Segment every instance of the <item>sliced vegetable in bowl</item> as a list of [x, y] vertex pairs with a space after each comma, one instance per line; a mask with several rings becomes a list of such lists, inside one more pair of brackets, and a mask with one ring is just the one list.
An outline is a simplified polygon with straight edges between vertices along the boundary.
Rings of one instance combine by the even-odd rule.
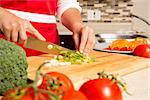
[[116, 40], [109, 44], [111, 45], [107, 46], [109, 47], [105, 49], [107, 50], [112, 50], [125, 51], [134, 51], [134, 49], [138, 46], [142, 44], [150, 44], [150, 41], [148, 39], [144, 38], [136, 38], [135, 40], [131, 41], [129, 41], [125, 39], [120, 39]]

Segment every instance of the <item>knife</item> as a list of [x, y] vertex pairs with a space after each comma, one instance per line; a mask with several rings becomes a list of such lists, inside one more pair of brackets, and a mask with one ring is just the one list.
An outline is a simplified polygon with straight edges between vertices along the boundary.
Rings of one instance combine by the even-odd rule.
[[[28, 37], [26, 41], [25, 41], [23, 45], [24, 47], [39, 51], [44, 53], [59, 54], [60, 54], [60, 51], [65, 50], [69, 50], [69, 49], [62, 47], [53, 43], [49, 42], [42, 41], [32, 37]], [[21, 43], [20, 39], [19, 42], [20, 43]]]

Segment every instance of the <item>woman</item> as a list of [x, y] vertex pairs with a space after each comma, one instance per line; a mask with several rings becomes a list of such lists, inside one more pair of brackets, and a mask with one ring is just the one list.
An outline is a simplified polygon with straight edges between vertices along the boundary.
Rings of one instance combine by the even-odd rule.
[[[92, 29], [88, 27], [83, 25], [80, 13], [81, 9], [79, 6], [78, 2], [75, 0], [0, 0], [0, 29], [4, 34], [5, 38], [14, 42], [17, 42], [18, 37], [22, 40], [26, 40], [28, 35], [34, 36], [35, 37], [39, 39], [39, 40], [52, 42], [56, 44], [59, 44], [59, 38], [58, 33], [56, 27], [56, 22], [55, 15], [57, 15], [60, 19], [63, 25], [67, 27], [69, 30], [73, 32], [73, 37], [75, 44], [77, 50], [86, 54], [90, 53], [90, 52], [93, 48], [95, 42], [95, 38], [94, 33]], [[40, 52], [33, 50], [25, 48], [24, 49], [26, 50], [27, 56], [33, 56], [41, 54]]]

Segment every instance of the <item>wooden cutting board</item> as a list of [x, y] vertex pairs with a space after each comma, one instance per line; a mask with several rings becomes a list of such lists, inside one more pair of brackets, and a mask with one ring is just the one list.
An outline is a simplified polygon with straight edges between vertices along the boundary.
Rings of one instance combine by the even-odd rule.
[[[130, 55], [121, 54], [102, 52], [94, 51], [90, 54], [95, 57], [96, 57], [96, 62], [88, 64], [75, 65], [65, 66], [46, 66], [42, 68], [41, 72], [44, 73], [52, 71], [55, 71], [63, 73], [67, 75], [73, 82], [76, 88], [79, 88], [82, 83], [90, 79], [96, 78], [98, 77], [97, 74], [99, 72], [104, 71], [108, 73], [113, 73], [121, 75], [125, 75], [142, 69], [150, 67], [150, 59], [148, 58], [143, 58]], [[53, 56], [54, 55], [48, 54], [45, 55], [29, 57], [27, 58], [29, 66], [28, 69], [28, 77], [33, 80], [34, 78], [35, 72], [40, 65], [41, 64], [46, 60], [50, 60]]]

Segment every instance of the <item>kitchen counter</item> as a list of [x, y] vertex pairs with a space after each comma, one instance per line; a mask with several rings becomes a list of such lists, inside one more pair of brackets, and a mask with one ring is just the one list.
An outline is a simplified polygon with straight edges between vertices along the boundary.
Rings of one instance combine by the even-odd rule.
[[[129, 87], [129, 91], [133, 94], [133, 96], [129, 96], [125, 94], [124, 95], [124, 100], [148, 100], [148, 95], [150, 88], [148, 85], [149, 85], [150, 79], [150, 59], [146, 58], [143, 58], [130, 55], [119, 54], [113, 53], [101, 52], [93, 51], [91, 54], [91, 55], [96, 57], [96, 62], [88, 64], [77, 65], [63, 66], [46, 66], [40, 71], [43, 73], [54, 71], [60, 72], [66, 74], [72, 81], [73, 82], [76, 89], [80, 89], [79, 88], [86, 80], [97, 78], [96, 72], [97, 73], [104, 70], [105, 72], [110, 73], [116, 73], [124, 77], [123, 78], [127, 83]], [[50, 60], [53, 56], [52, 54], [45, 54], [45, 55], [29, 57], [27, 58], [29, 66], [28, 69], [28, 76], [30, 79], [34, 79], [35, 72], [41, 63], [42, 63], [46, 60]]]
[[132, 96], [128, 95], [124, 93], [123, 96], [123, 100], [150, 100], [150, 68], [148, 68], [141, 70], [124, 76], [123, 75], [123, 79], [127, 82], [128, 86], [129, 93], [130, 91], [132, 94]]
[[124, 94], [123, 96], [124, 100], [150, 100], [150, 68], [146, 68], [146, 69], [135, 72], [127, 75], [123, 76], [123, 79], [127, 81], [125, 82], [127, 82], [129, 91], [134, 95], [130, 96], [124, 93]]
[[[73, 82], [76, 89], [77, 89], [86, 81], [90, 79], [95, 78], [97, 77], [96, 73], [100, 71], [104, 70], [109, 73], [116, 73], [120, 74], [127, 83], [129, 87], [128, 86], [129, 91], [134, 95], [132, 96], [130, 96], [124, 93], [123, 96], [124, 100], [148, 100], [148, 94], [150, 90], [150, 87], [148, 86], [150, 83], [150, 74], [150, 59], [146, 58], [137, 57], [130, 55], [119, 54], [113, 53], [99, 52], [95, 51], [91, 54], [94, 56], [98, 59], [98, 62], [92, 64], [82, 65], [65, 66], [59, 67], [49, 67], [51, 68], [45, 67], [46, 68], [42, 70], [43, 73], [51, 71], [56, 71], [61, 72], [67, 75]], [[29, 73], [29, 77], [32, 79], [34, 79], [34, 75], [35, 71], [38, 67], [40, 63], [49, 58], [49, 60], [51, 56], [49, 55], [44, 55], [40, 57], [29, 57], [28, 59], [29, 63], [29, 67], [28, 71]], [[32, 65], [32, 69], [31, 67]]]

